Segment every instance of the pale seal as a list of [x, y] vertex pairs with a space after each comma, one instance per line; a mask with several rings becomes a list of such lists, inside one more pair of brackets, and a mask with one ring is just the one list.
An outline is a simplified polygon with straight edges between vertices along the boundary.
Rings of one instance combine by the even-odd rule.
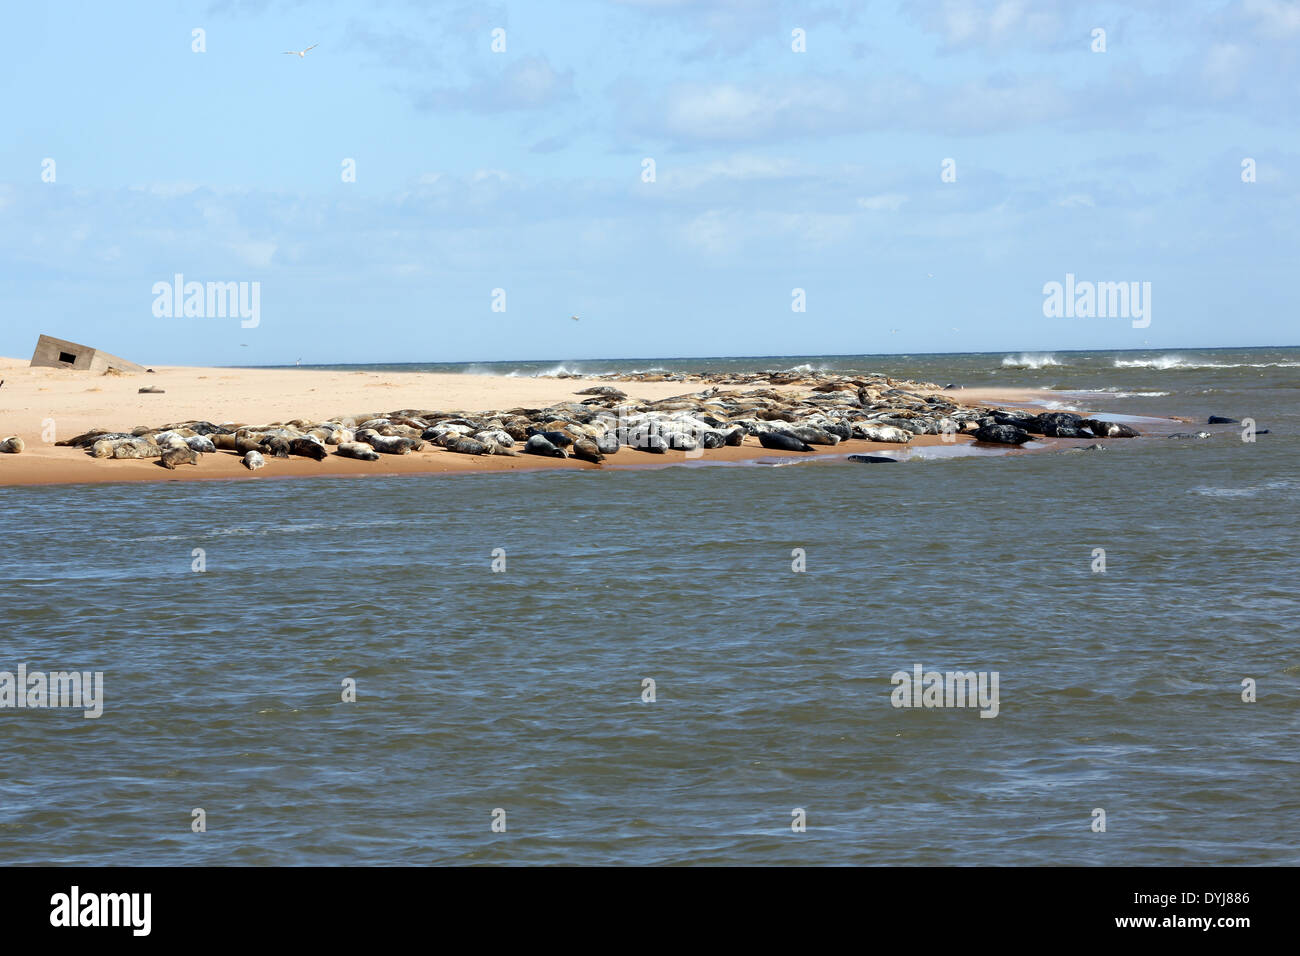
[[368, 444], [361, 442], [342, 442], [338, 447], [338, 455], [364, 461], [379, 461], [379, 454]]

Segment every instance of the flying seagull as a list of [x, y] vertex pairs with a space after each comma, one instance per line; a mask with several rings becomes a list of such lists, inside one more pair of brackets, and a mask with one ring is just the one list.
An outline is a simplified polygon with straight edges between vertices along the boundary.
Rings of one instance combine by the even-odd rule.
[[305, 54], [319, 45], [320, 44], [314, 44], [301, 51], [283, 51], [283, 55], [298, 55], [300, 58], [305, 57]]
[[580, 321], [580, 320], [579, 316], [575, 314], [576, 315], [571, 315], [570, 318], [574, 321]]

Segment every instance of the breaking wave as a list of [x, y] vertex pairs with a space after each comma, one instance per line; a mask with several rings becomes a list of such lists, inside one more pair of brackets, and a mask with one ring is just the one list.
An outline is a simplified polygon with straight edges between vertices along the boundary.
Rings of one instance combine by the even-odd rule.
[[1035, 370], [1050, 367], [1060, 367], [1068, 364], [1057, 360], [1055, 356], [1049, 353], [1045, 354], [1037, 354], [1023, 353], [1017, 356], [1007, 356], [1002, 359], [1001, 366], [1007, 368], [1022, 368]]
[[1292, 362], [1238, 363], [1194, 362], [1177, 355], [1167, 355], [1151, 359], [1114, 359], [1113, 368], [1142, 368], [1158, 370], [1180, 370], [1222, 368], [1241, 368], [1300, 367], [1300, 363]]
[[820, 363], [816, 365], [808, 362], [785, 369], [767, 371], [777, 371], [787, 374], [807, 374], [831, 370], [831, 366], [826, 363]]
[[1116, 386], [1104, 387], [1106, 388], [1088, 389], [1065, 389], [1074, 392], [1084, 394], [1103, 394], [1110, 397], [1121, 398], [1144, 397], [1161, 397], [1174, 394], [1168, 391], [1125, 391]]

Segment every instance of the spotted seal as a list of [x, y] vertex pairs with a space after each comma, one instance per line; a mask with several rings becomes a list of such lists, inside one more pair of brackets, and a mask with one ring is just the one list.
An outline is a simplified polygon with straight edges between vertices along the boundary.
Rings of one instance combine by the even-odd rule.
[[367, 443], [376, 451], [384, 454], [403, 455], [409, 454], [418, 446], [423, 447], [423, 440], [403, 437], [381, 435], [371, 429], [362, 429], [357, 432], [357, 441]]
[[11, 436], [0, 442], [0, 453], [5, 454], [19, 454], [23, 452], [25, 448], [25, 444], [22, 438], [17, 436]]
[[216, 449], [214, 442], [209, 436], [197, 434], [185, 439], [187, 446], [194, 451], [198, 453], [215, 453]]
[[855, 435], [871, 441], [890, 443], [906, 443], [911, 441], [914, 436], [911, 432], [894, 426], [871, 423], [855, 423], [853, 430]]
[[258, 451], [250, 450], [244, 456], [241, 463], [252, 472], [265, 466], [266, 462], [262, 454]]
[[131, 437], [115, 439], [104, 439], [95, 443], [92, 450], [93, 457], [100, 458], [127, 459], [141, 459], [162, 457], [163, 449], [153, 442], [143, 439]]

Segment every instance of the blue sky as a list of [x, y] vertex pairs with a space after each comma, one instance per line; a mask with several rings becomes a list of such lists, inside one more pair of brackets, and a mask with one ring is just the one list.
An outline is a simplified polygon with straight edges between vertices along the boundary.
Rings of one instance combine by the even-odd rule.
[[[1121, 4], [1015, 0], [918, 0], [906, 4], [764, 0], [568, 0], [490, 3], [220, 0], [202, 3], [39, 3], [5, 10], [0, 50], [5, 136], [0, 137], [0, 354], [27, 357], [42, 330], [157, 365], [312, 363], [1272, 345], [1295, 344], [1300, 213], [1300, 4], [1286, 0]], [[1123, 318], [1045, 318], [1042, 286], [1069, 273], [1082, 280], [1151, 282], [1151, 325], [1137, 330]], [[260, 282], [260, 326], [244, 330], [236, 318], [156, 318], [152, 286], [179, 273], [189, 281]], [[791, 311], [792, 289], [805, 289], [806, 312]], [[806, 53], [792, 50], [792, 30], [806, 31]], [[506, 52], [492, 52], [493, 29], [505, 30]], [[506, 312], [491, 310], [495, 288], [506, 290]], [[1255, 183], [1241, 181], [1245, 157], [1255, 160]], [[956, 182], [940, 181], [946, 158], [955, 160]], [[1106, 30], [1106, 52], [1092, 51], [1095, 28]], [[356, 182], [342, 181], [344, 159], [356, 161]], [[643, 159], [655, 160], [655, 181], [642, 181]], [[54, 159], [54, 182], [42, 181], [43, 160]], [[206, 52], [193, 52], [195, 28], [203, 29]], [[281, 54], [319, 43], [304, 59]]]

